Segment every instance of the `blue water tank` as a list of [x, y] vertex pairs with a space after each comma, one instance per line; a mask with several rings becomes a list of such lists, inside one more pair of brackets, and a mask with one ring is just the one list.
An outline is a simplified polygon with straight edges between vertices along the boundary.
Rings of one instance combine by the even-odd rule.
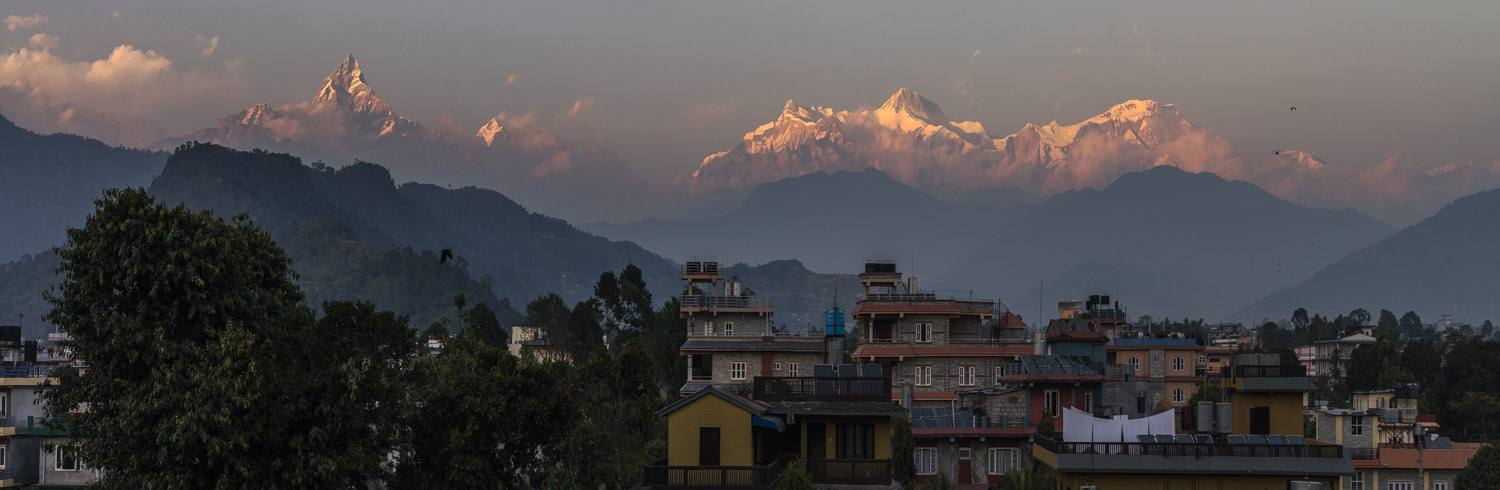
[[844, 311], [837, 307], [826, 310], [825, 315], [825, 335], [834, 336], [841, 336], [845, 335], [845, 328]]

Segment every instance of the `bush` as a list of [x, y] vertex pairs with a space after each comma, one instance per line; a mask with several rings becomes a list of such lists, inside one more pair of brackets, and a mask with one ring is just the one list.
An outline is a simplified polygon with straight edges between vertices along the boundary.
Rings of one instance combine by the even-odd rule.
[[915, 466], [914, 457], [915, 443], [911, 428], [911, 423], [908, 417], [896, 417], [892, 445], [892, 463], [893, 479], [902, 485], [903, 489], [913, 489], [915, 485]]
[[1462, 489], [1479, 488], [1500, 488], [1500, 447], [1492, 445], [1485, 447], [1476, 453], [1469, 461], [1466, 467], [1458, 475], [1454, 482], [1454, 488]]
[[781, 471], [778, 476], [778, 481], [777, 490], [815, 490], [815, 487], [805, 466], [805, 461], [801, 458], [797, 458], [786, 465]]

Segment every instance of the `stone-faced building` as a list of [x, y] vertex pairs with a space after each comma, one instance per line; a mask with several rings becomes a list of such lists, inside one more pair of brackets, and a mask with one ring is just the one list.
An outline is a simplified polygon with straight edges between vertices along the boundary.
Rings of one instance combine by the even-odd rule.
[[724, 390], [745, 392], [754, 377], [805, 377], [813, 375], [812, 365], [838, 362], [828, 358], [829, 346], [833, 338], [823, 333], [788, 334], [773, 329], [774, 298], [756, 296], [741, 286], [737, 279], [724, 280], [718, 262], [688, 262], [683, 266], [681, 277], [687, 284], [681, 298], [680, 315], [686, 322], [687, 338], [679, 352], [687, 359], [688, 377], [679, 394], [687, 396], [709, 386], [717, 386]]
[[858, 331], [853, 357], [857, 362], [878, 363], [891, 374], [896, 393], [904, 393], [903, 401], [912, 414], [919, 482], [945, 474], [950, 481], [965, 485], [997, 483], [1021, 463], [1021, 448], [1034, 426], [1027, 416], [1030, 399], [1029, 391], [999, 381], [1007, 365], [1022, 356], [1034, 354], [1034, 347], [1027, 338], [1027, 325], [1014, 313], [999, 310], [992, 301], [959, 298], [918, 289], [915, 278], [904, 278], [892, 264], [870, 263], [858, 277], [864, 290], [852, 314]]
[[1192, 338], [1117, 338], [1107, 348], [1110, 364], [1128, 367], [1127, 371], [1133, 371], [1137, 380], [1162, 382], [1166, 400], [1174, 408], [1186, 407], [1188, 399], [1194, 395], [1202, 378], [1200, 363], [1205, 348]]

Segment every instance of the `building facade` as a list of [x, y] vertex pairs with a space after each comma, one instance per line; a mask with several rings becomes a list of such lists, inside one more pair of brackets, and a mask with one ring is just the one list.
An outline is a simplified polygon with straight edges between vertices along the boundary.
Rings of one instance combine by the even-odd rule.
[[684, 397], [712, 385], [730, 391], [745, 391], [754, 377], [812, 377], [812, 365], [838, 362], [843, 359], [831, 359], [829, 354], [835, 351], [840, 358], [842, 335], [828, 335], [827, 331], [790, 334], [773, 329], [774, 298], [755, 296], [743, 287], [736, 277], [726, 281], [717, 262], [688, 262], [683, 266], [681, 277], [686, 284], [679, 312], [686, 324], [687, 339], [678, 351], [687, 359], [687, 382], [678, 390]]

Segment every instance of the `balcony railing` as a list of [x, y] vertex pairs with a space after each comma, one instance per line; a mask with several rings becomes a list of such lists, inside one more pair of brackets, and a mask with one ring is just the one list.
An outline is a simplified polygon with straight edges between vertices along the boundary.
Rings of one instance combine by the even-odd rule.
[[720, 270], [718, 262], [695, 262], [688, 262], [682, 265], [681, 270], [682, 275], [718, 275]]
[[770, 401], [891, 401], [891, 379], [887, 377], [755, 377], [754, 381], [753, 398], [757, 400]]
[[1379, 448], [1350, 448], [1349, 451], [1352, 459], [1357, 460], [1379, 460]]
[[808, 463], [808, 470], [812, 480], [816, 483], [825, 484], [860, 485], [889, 485], [891, 478], [891, 460], [887, 459], [810, 459]]
[[1175, 443], [1157, 442], [1153, 443], [1131, 442], [1058, 442], [1051, 436], [1036, 434], [1032, 440], [1037, 446], [1057, 454], [1136, 455], [1178, 456], [1199, 458], [1206, 457], [1275, 457], [1298, 458], [1343, 458], [1345, 449], [1338, 445], [1307, 444], [1302, 445], [1240, 444], [1219, 442], [1207, 443]]
[[739, 296], [683, 295], [680, 299], [682, 308], [773, 308], [775, 304], [772, 297]]
[[644, 467], [644, 484], [654, 489], [697, 489], [720, 488], [755, 489], [775, 489], [777, 482], [777, 477], [787, 460], [781, 459], [768, 465], [762, 466], [667, 466], [665, 460]]
[[1381, 423], [1415, 423], [1417, 414], [1416, 409], [1411, 409], [1386, 408], [1382, 409], [1373, 409]]
[[1251, 365], [1243, 366], [1235, 366], [1233, 371], [1237, 377], [1307, 377], [1306, 367], [1301, 365], [1284, 366], [1280, 365]]
[[18, 365], [16, 366], [0, 366], [0, 378], [35, 378], [48, 377], [56, 366], [44, 365]]
[[922, 416], [912, 419], [912, 426], [917, 429], [968, 428], [991, 428], [1022, 429], [1030, 427], [1029, 417], [1024, 416], [1012, 417], [1008, 416], [992, 417], [967, 415], [960, 413], [944, 416]]

